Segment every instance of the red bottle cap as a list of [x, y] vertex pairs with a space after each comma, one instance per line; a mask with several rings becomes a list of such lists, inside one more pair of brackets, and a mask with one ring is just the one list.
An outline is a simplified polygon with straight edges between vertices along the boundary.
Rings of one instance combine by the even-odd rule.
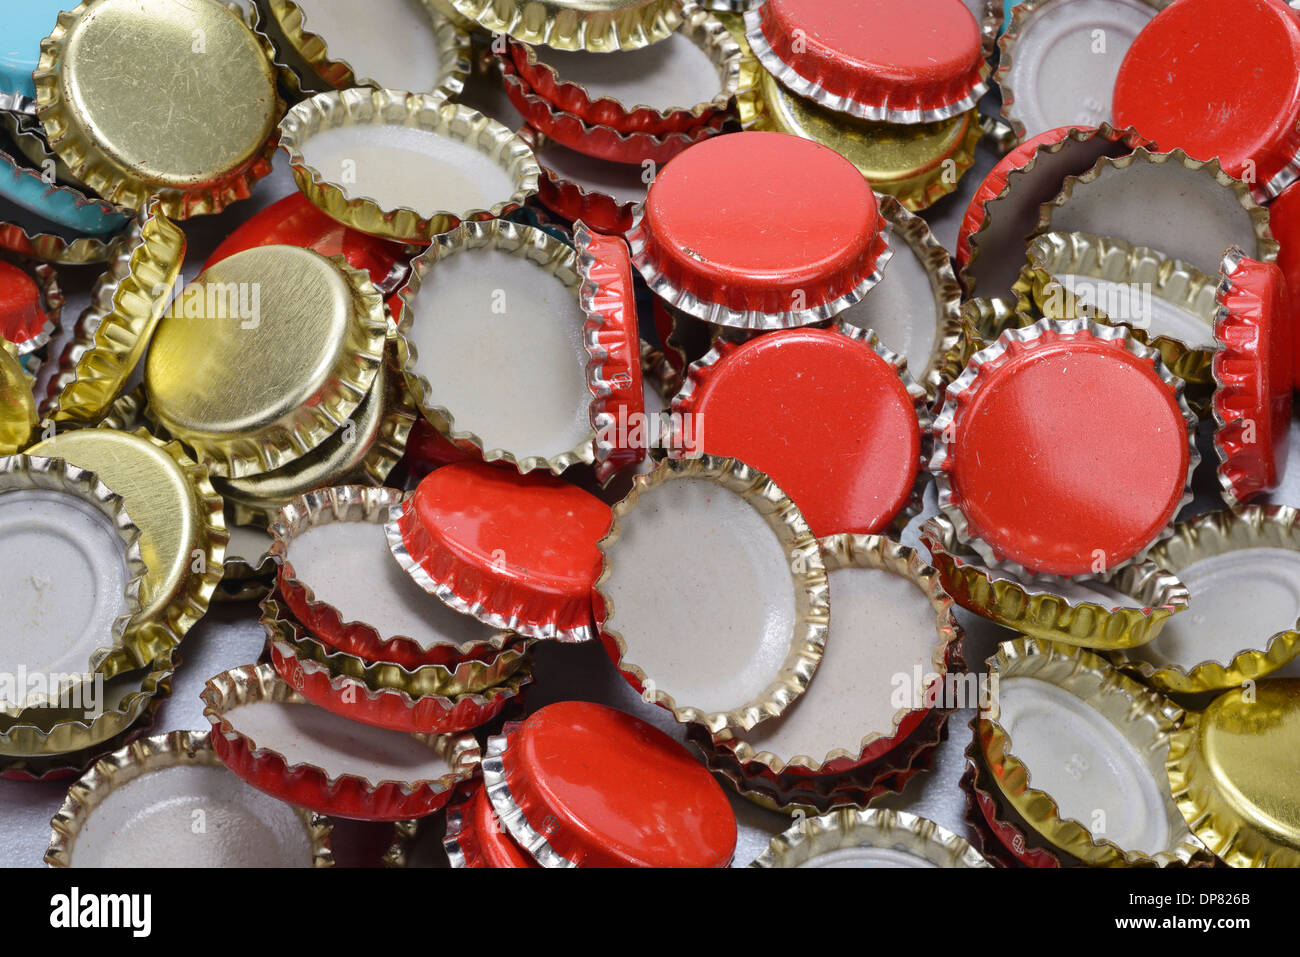
[[521, 723], [507, 724], [503, 735], [491, 738], [483, 775], [493, 806], [513, 837], [546, 866], [631, 867], [726, 867], [734, 855], [737, 837], [736, 819], [726, 795], [710, 774], [685, 748], [648, 723], [617, 710], [589, 702], [565, 701], [546, 706]]
[[[19, 355], [25, 355], [39, 348], [48, 341], [54, 330], [54, 320], [46, 311], [47, 297], [38, 283], [27, 271], [11, 263], [0, 260], [0, 337], [17, 346]], [[53, 282], [53, 271], [46, 267], [39, 267], [48, 275], [47, 286], [53, 293], [56, 307], [61, 307], [63, 299]]]
[[[788, 328], [828, 319], [859, 300], [877, 283], [890, 254], [885, 224], [873, 192], [854, 165], [829, 148], [798, 137], [772, 132], [747, 132], [713, 138], [683, 153], [658, 174], [628, 236], [635, 264], [655, 293], [686, 313], [721, 325], [761, 329]], [[790, 188], [796, 183], [817, 184], [815, 189]]]
[[1166, 152], [1178, 148], [1203, 161], [1218, 158], [1225, 172], [1248, 183], [1261, 202], [1278, 194], [1300, 175], [1300, 17], [1281, 0], [1180, 0], [1157, 15], [1136, 37], [1120, 68], [1114, 90], [1113, 107], [1117, 125], [1132, 126]]
[[1278, 265], [1283, 271], [1288, 286], [1289, 300], [1287, 321], [1290, 325], [1293, 348], [1293, 385], [1300, 389], [1300, 337], [1295, 328], [1300, 316], [1300, 183], [1285, 190], [1269, 207], [1269, 227], [1280, 246]]
[[789, 89], [828, 108], [867, 120], [909, 124], [935, 122], [974, 108], [986, 88], [990, 68], [983, 55], [980, 26], [961, 0], [769, 0], [746, 15], [746, 38], [762, 65]]
[[1181, 505], [1190, 500], [1189, 482], [1198, 457], [1193, 443], [1195, 419], [1182, 397], [1182, 382], [1165, 370], [1157, 353], [1129, 338], [1124, 329], [1077, 320], [1043, 320], [1030, 327], [1010, 330], [972, 359], [961, 376], [947, 390], [944, 405], [933, 426], [935, 449], [929, 466], [938, 481], [940, 507], [954, 523], [960, 536], [988, 562], [1008, 564], [1031, 573], [1079, 576], [1102, 574], [1138, 559], [1165, 534]]
[[311, 249], [327, 257], [342, 255], [353, 268], [366, 270], [375, 286], [386, 294], [393, 291], [405, 275], [409, 255], [402, 244], [361, 233], [330, 218], [300, 192], [294, 192], [253, 216], [232, 232], [211, 255], [203, 268], [207, 269], [215, 263], [247, 249], [268, 245], [290, 245]]
[[597, 545], [611, 526], [611, 508], [592, 494], [546, 473], [522, 474], [480, 463], [456, 463], [436, 470], [422, 480], [410, 500], [392, 510], [386, 530], [393, 555], [421, 586], [453, 608], [489, 624], [530, 637], [582, 642], [593, 637], [591, 592], [603, 564]]
[[1275, 265], [1248, 259], [1240, 248], [1234, 246], [1225, 254], [1216, 301], [1215, 338], [1223, 348], [1213, 356], [1212, 367], [1215, 383], [1212, 404], [1216, 423], [1215, 446], [1220, 462], [1218, 472], [1223, 499], [1233, 508], [1245, 503], [1258, 493], [1278, 486], [1286, 466], [1292, 408], [1293, 353], [1291, 317], [1287, 310], [1288, 295], [1283, 272]]
[[580, 221], [574, 232], [581, 283], [580, 301], [587, 318], [584, 328], [584, 340], [589, 358], [586, 370], [588, 385], [594, 399], [590, 407], [590, 421], [596, 433], [594, 441], [596, 478], [605, 483], [621, 468], [640, 462], [646, 454], [645, 404], [641, 370], [639, 328], [629, 249], [623, 239], [591, 233]]
[[447, 807], [447, 825], [443, 845], [453, 868], [536, 868], [541, 866], [510, 837], [496, 815], [483, 785], [479, 781], [468, 798]]
[[916, 494], [921, 452], [921, 416], [928, 422], [924, 390], [908, 376], [900, 358], [881, 346], [874, 335], [847, 325], [836, 329], [798, 329], [770, 333], [740, 344], [720, 340], [704, 359], [690, 367], [688, 382], [672, 404], [675, 421], [694, 427], [680, 430], [682, 451], [735, 457], [766, 473], [795, 502], [818, 538], [842, 532], [871, 533], [883, 531]]

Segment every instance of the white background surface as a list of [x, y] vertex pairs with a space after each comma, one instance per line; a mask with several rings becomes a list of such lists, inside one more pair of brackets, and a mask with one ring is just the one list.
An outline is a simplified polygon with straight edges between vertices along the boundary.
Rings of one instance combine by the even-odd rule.
[[[264, 643], [254, 604], [216, 606], [185, 640], [171, 698], [162, 704], [152, 734], [175, 729], [208, 730], [199, 695], [206, 677], [256, 660]], [[614, 669], [597, 642], [574, 646], [549, 645], [535, 650], [536, 682], [527, 700], [530, 711], [554, 700], [585, 699], [603, 702], [643, 717], [681, 739], [670, 713], [642, 701]], [[40, 866], [49, 837], [49, 820], [65, 796], [66, 783], [35, 784], [0, 779], [0, 866]], [[956, 784], [961, 774], [971, 712], [958, 712], [949, 720], [949, 738], [939, 747], [933, 769], [914, 778], [904, 793], [880, 799], [879, 805], [904, 809], [926, 816], [963, 835], [964, 798]], [[252, 198], [221, 215], [185, 222], [189, 245], [183, 279], [192, 281], [205, 257], [242, 221], [295, 188], [282, 152], [276, 155], [276, 172], [257, 185]], [[945, 247], [954, 250], [958, 227], [970, 196], [997, 158], [986, 148], [980, 148], [975, 168], [964, 177], [957, 191], [924, 214]], [[735, 865], [747, 864], [791, 821], [785, 816], [758, 808], [730, 791], [741, 828]], [[389, 826], [338, 822], [334, 842], [341, 863], [363, 859], [372, 863], [388, 842]], [[997, 641], [1012, 633], [958, 610], [966, 632], [965, 657], [979, 671]], [[1212, 448], [1202, 442], [1203, 464], [1197, 475], [1198, 500], [1186, 514], [1218, 507]], [[74, 317], [86, 302], [86, 293], [96, 274], [96, 266], [61, 270], [61, 280], [70, 295], [67, 316]], [[446, 866], [440, 844], [441, 818], [439, 814], [422, 832], [411, 863]], [[1265, 501], [1300, 503], [1300, 462], [1294, 461], [1300, 442], [1292, 441], [1292, 463], [1285, 485]], [[478, 95], [468, 98], [514, 127], [517, 115], [497, 97]], [[915, 547], [915, 532], [923, 518], [934, 513], [934, 485], [930, 486], [925, 514], [912, 523], [902, 539]]]

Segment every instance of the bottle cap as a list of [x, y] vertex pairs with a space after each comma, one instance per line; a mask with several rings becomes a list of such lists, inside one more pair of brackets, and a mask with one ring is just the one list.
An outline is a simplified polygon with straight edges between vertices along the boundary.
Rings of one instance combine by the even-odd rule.
[[440, 95], [357, 88], [319, 94], [292, 107], [280, 123], [281, 147], [287, 152], [298, 188], [327, 215], [357, 230], [397, 241], [426, 243], [465, 220], [486, 220], [508, 214], [536, 192], [539, 169], [531, 150], [502, 124]]
[[[1269, 206], [1270, 228], [1280, 245], [1278, 263], [1285, 273], [1289, 292], [1293, 299], [1300, 299], [1300, 186], [1292, 186], [1281, 193]], [[1300, 386], [1300, 336], [1293, 335], [1294, 358], [1293, 363], [1293, 381]]]
[[485, 788], [480, 781], [472, 789], [466, 798], [448, 806], [444, 846], [451, 868], [535, 868], [541, 865], [517, 844], [497, 817]]
[[1169, 533], [1169, 522], [1191, 498], [1191, 477], [1199, 458], [1194, 443], [1196, 419], [1182, 396], [1182, 383], [1166, 371], [1157, 354], [1129, 337], [1121, 327], [1103, 326], [1081, 320], [1058, 322], [1044, 319], [1026, 328], [1008, 330], [993, 344], [975, 355], [959, 378], [947, 388], [943, 407], [931, 427], [935, 446], [929, 469], [937, 479], [940, 510], [952, 521], [961, 540], [972, 546], [986, 563], [1005, 563], [1012, 570], [1072, 577], [1102, 574], [1141, 560], [1150, 546]]
[[1153, 548], [1149, 559], [1179, 577], [1190, 590], [1189, 614], [1173, 618], [1153, 640], [1116, 657], [1117, 664], [1154, 688], [1170, 694], [1196, 694], [1239, 686], [1280, 669], [1300, 653], [1300, 530], [1296, 510], [1285, 506], [1245, 506], [1238, 510], [1210, 512], [1176, 525], [1170, 538]]
[[[157, 194], [164, 213], [174, 218], [219, 212], [231, 202], [246, 197], [253, 183], [270, 172], [276, 119], [284, 107], [275, 90], [274, 72], [258, 39], [238, 15], [216, 0], [157, 0], [144, 6], [135, 0], [99, 0], [59, 15], [57, 25], [41, 45], [41, 58], [34, 75], [39, 115], [51, 146], [78, 180], [108, 201], [135, 209]], [[150, 76], [170, 75], [194, 77], [195, 82], [152, 82]], [[195, 73], [195, 55], [203, 58], [201, 77]]]
[[[705, 357], [691, 366], [681, 392], [673, 400], [674, 423], [671, 454], [732, 456], [767, 474], [795, 502], [814, 535], [881, 532], [919, 510], [926, 477], [922, 469], [922, 435], [930, 420], [925, 391], [907, 373], [905, 360], [883, 347], [874, 333], [841, 323], [830, 329], [788, 329], [765, 334], [741, 344], [719, 340]], [[808, 369], [820, 369], [820, 375], [806, 375]], [[832, 468], [819, 468], [818, 463], [835, 463]]]
[[1150, 560], [1124, 567], [1099, 579], [1080, 582], [1053, 576], [1029, 576], [1022, 579], [1003, 568], [986, 568], [977, 553], [959, 543], [953, 524], [942, 516], [931, 517], [921, 529], [921, 539], [940, 575], [943, 587], [959, 605], [989, 620], [1032, 637], [1095, 649], [1129, 648], [1151, 642], [1171, 616], [1188, 608], [1188, 588], [1175, 576]]
[[68, 7], [66, 0], [31, 0], [7, 10], [5, 23], [6, 41], [0, 56], [0, 110], [29, 114], [34, 114], [36, 91], [31, 77], [39, 61], [41, 42], [48, 34], [59, 13]]
[[490, 738], [483, 768], [485, 787], [498, 817], [514, 839], [545, 867], [727, 867], [734, 854], [737, 837], [736, 818], [723, 791], [704, 767], [667, 734], [631, 715], [594, 703], [569, 701], [547, 705], [522, 722], [508, 723], [501, 734]]
[[572, 222], [582, 221], [591, 229], [609, 235], [623, 235], [630, 228], [636, 205], [645, 201], [649, 172], [640, 165], [616, 163], [588, 156], [554, 141], [525, 124], [516, 134], [534, 150], [541, 170], [537, 198], [547, 209]]
[[1218, 476], [1224, 501], [1233, 509], [1281, 483], [1285, 471], [1290, 441], [1292, 404], [1293, 318], [1290, 312], [1285, 276], [1277, 265], [1248, 259], [1240, 247], [1230, 247], [1222, 261], [1213, 336], [1221, 347], [1213, 357], [1214, 388], [1215, 450], [1219, 459]]
[[[1139, 140], [1134, 135], [1103, 124], [1099, 128], [1070, 126], [1048, 131], [1023, 142], [999, 161], [978, 187], [966, 211], [957, 239], [956, 264], [968, 297], [977, 294], [986, 298], [1006, 298], [1024, 262], [1024, 244], [1039, 225], [1039, 206], [1057, 195], [1067, 174], [1087, 171], [1101, 156], [1128, 154]], [[1097, 234], [1114, 235], [1114, 231]]]
[[610, 528], [610, 507], [588, 492], [545, 473], [521, 474], [480, 463], [458, 463], [438, 469], [422, 480], [411, 499], [390, 509], [386, 531], [391, 552], [418, 584], [449, 606], [494, 627], [514, 631], [524, 636], [572, 642], [591, 639], [591, 594], [601, 567], [597, 544]]
[[1064, 853], [1055, 853], [1039, 845], [1043, 843], [1034, 830], [1028, 825], [1002, 800], [996, 784], [992, 782], [980, 748], [977, 717], [970, 720], [971, 740], [964, 753], [967, 764], [957, 785], [966, 794], [966, 811], [962, 820], [967, 824], [972, 846], [996, 867], [1015, 868], [1021, 866], [1036, 868], [1056, 868], [1076, 863]]
[[1279, 247], [1268, 228], [1268, 211], [1254, 202], [1246, 185], [1223, 172], [1217, 161], [1197, 162], [1178, 149], [1162, 154], [1140, 146], [1127, 155], [1116, 158], [1103, 156], [1089, 171], [1066, 177], [1059, 194], [1041, 209], [1037, 232], [1085, 232], [1100, 236], [1120, 236], [1132, 244], [1159, 249], [1169, 257], [1183, 260], [1205, 273], [1216, 276], [1226, 247], [1240, 245], [1251, 257], [1266, 262], [1276, 262]]
[[398, 346], [407, 384], [422, 414], [446, 439], [483, 461], [508, 463], [522, 472], [547, 469], [557, 476], [573, 464], [593, 462], [592, 399], [585, 372], [589, 358], [582, 335], [587, 318], [580, 301], [581, 278], [573, 248], [539, 229], [504, 220], [466, 223], [439, 238], [413, 264], [411, 277], [401, 294], [402, 308]]
[[889, 243], [895, 254], [894, 264], [871, 294], [836, 317], [840, 323], [874, 331], [883, 346], [906, 359], [908, 372], [925, 388], [928, 400], [933, 401], [945, 384], [942, 371], [945, 357], [961, 336], [960, 312], [962, 295], [947, 249], [935, 238], [928, 224], [891, 196], [880, 196], [880, 208], [888, 224]]
[[410, 735], [354, 722], [311, 704], [278, 676], [270, 665], [239, 667], [209, 678], [203, 689], [204, 715], [213, 726], [209, 738], [220, 761], [250, 785], [283, 801], [323, 814], [360, 820], [395, 821], [430, 815], [445, 806], [457, 784], [470, 778], [479, 764], [479, 747], [471, 735]]
[[46, 264], [21, 260], [15, 263], [5, 259], [0, 260], [0, 338], [13, 345], [18, 358], [26, 356], [46, 345], [58, 324], [65, 301], [58, 284], [56, 271]]
[[0, 455], [11, 455], [27, 447], [37, 426], [37, 409], [29, 378], [18, 359], [8, 348], [0, 347]]
[[1002, 94], [1001, 116], [1013, 126], [1017, 138], [1023, 140], [1068, 124], [1096, 125], [1102, 122], [1113, 122], [1111, 102], [1115, 79], [1131, 43], [1169, 0], [1030, 0], [1013, 6], [1010, 20], [999, 42], [999, 64], [993, 80]]
[[1119, 122], [1133, 126], [1166, 149], [1181, 148], [1194, 157], [1206, 160], [1217, 158], [1229, 175], [1248, 182], [1260, 203], [1278, 194], [1300, 176], [1300, 20], [1283, 0], [1250, 0], [1227, 7], [1210, 0], [1195, 0], [1161, 12], [1137, 38], [1126, 55], [1115, 83], [1115, 112]]
[[[51, 840], [44, 859], [48, 866], [122, 868], [163, 864], [173, 867], [330, 867], [334, 862], [330, 841], [333, 827], [329, 819], [276, 801], [247, 786], [223, 768], [205, 735], [185, 730], [143, 738], [106, 756], [70, 788], [64, 802], [51, 821]], [[177, 817], [220, 807], [221, 827], [208, 828], [176, 827]]]
[[[745, 730], [785, 712], [806, 688], [821, 659], [829, 624], [827, 575], [815, 538], [797, 507], [768, 476], [734, 459], [706, 455], [661, 461], [649, 474], [637, 476], [631, 492], [614, 507], [614, 523], [600, 545], [605, 564], [597, 586], [596, 618], [606, 650], [621, 672], [648, 699], [671, 711], [680, 723], [697, 722], [716, 732], [726, 728]], [[679, 596], [679, 600], [663, 602], [663, 595]]]
[[640, 462], [646, 455], [645, 437], [636, 442], [634, 429], [644, 433], [645, 397], [641, 371], [641, 347], [629, 250], [623, 239], [591, 233], [582, 222], [577, 222], [575, 234], [577, 265], [582, 281], [579, 298], [587, 319], [582, 333], [589, 359], [586, 366], [587, 384], [593, 397], [589, 415], [596, 436], [594, 443], [596, 478], [605, 483], [622, 467]]
[[[487, 627], [473, 618], [433, 601], [392, 559], [384, 528], [390, 509], [401, 504], [405, 496], [397, 489], [345, 486], [311, 491], [284, 506], [269, 531], [274, 540], [269, 552], [278, 564], [279, 592], [294, 615], [318, 641], [368, 662], [417, 669], [438, 666], [457, 668], [461, 662], [494, 660], [512, 641], [514, 635]], [[433, 694], [427, 686], [411, 682], [401, 683], [402, 690]]]
[[664, 40], [681, 25], [682, 19], [679, 3], [674, 0], [590, 0], [576, 5], [566, 0], [446, 0], [458, 14], [493, 34], [503, 33], [523, 43], [546, 45], [561, 50], [584, 50], [595, 53], [636, 50]]
[[186, 235], [161, 212], [160, 205], [153, 202], [112, 245], [111, 263], [92, 288], [90, 305], [78, 318], [75, 333], [58, 357], [57, 372], [47, 385], [47, 399], [41, 403], [41, 413], [58, 423], [73, 422], [87, 425], [99, 420], [116, 397], [124, 391], [166, 309], [185, 254]]
[[124, 634], [138, 612], [141, 580], [145, 571], [138, 542], [139, 531], [126, 512], [122, 500], [93, 473], [55, 458], [14, 454], [0, 458], [0, 544], [5, 554], [23, 557], [7, 563], [0, 578], [0, 595], [12, 618], [1, 634], [0, 658], [7, 673], [25, 672], [32, 678], [44, 675], [45, 681], [8, 682], [8, 688], [0, 687], [0, 713], [17, 717], [23, 709], [60, 705], [68, 695], [79, 696], [80, 687], [113, 650], [122, 648]]
[[909, 867], [988, 868], [992, 866], [964, 839], [932, 821], [906, 812], [881, 809], [844, 808], [822, 816], [802, 818], [772, 841], [751, 866], [756, 868], [845, 867]]
[[1237, 687], [1216, 698], [1203, 712], [1191, 712], [1171, 738], [1167, 766], [1168, 780], [1176, 804], [1187, 824], [1211, 851], [1232, 867], [1300, 867], [1300, 810], [1291, 784], [1300, 770], [1297, 761], [1300, 739], [1300, 679], [1267, 679], [1252, 688], [1253, 695]]
[[77, 265], [106, 262], [110, 257], [109, 242], [106, 238], [84, 236], [48, 223], [7, 202], [0, 198], [0, 250], [44, 262]]
[[1214, 385], [1210, 365], [1215, 350], [1214, 329], [1216, 278], [1183, 261], [1146, 246], [1135, 246], [1123, 240], [1090, 234], [1049, 232], [1037, 236], [1027, 244], [1027, 261], [1014, 288], [1017, 312], [1054, 319], [1088, 318], [1098, 322], [1125, 326], [1130, 336], [1158, 351], [1167, 369], [1188, 383], [1188, 400], [1198, 415], [1209, 414], [1208, 394]]
[[[277, 469], [317, 448], [351, 416], [375, 382], [388, 324], [382, 298], [365, 274], [349, 266], [341, 256], [330, 260], [310, 250], [281, 245], [253, 248], [226, 258], [205, 271], [183, 292], [156, 329], [143, 373], [152, 417], [197, 453], [196, 457], [216, 475], [237, 478]], [[193, 356], [204, 355], [205, 363], [195, 366]]]
[[990, 67], [983, 57], [980, 26], [967, 9], [952, 0], [876, 0], [865, 4], [850, 0], [769, 0], [744, 15], [749, 44], [765, 68], [791, 90], [828, 108], [864, 119], [900, 124], [933, 122], [973, 109], [986, 89]]
[[471, 69], [471, 36], [451, 23], [427, 3], [384, 0], [369, 3], [363, 12], [346, 0], [262, 0], [271, 20], [267, 34], [287, 64], [304, 64], [310, 72], [298, 79], [305, 88], [343, 89], [357, 87], [444, 93], [447, 97], [459, 95]]
[[86, 192], [77, 184], [69, 185], [58, 182], [56, 178], [52, 183], [45, 168], [29, 165], [0, 140], [0, 197], [53, 228], [65, 230], [74, 235], [110, 236], [121, 229], [128, 220], [129, 212]]
[[987, 664], [999, 682], [994, 712], [978, 718], [978, 738], [993, 781], [1009, 804], [1050, 845], [1092, 866], [1157, 866], [1188, 865], [1206, 858], [1205, 849], [1187, 828], [1167, 790], [1164, 767], [1171, 737], [1184, 717], [1182, 710], [1159, 694], [1118, 673], [1101, 658], [1085, 650], [1025, 637], [1001, 643]]
[[[879, 281], [890, 254], [884, 221], [873, 193], [854, 166], [829, 148], [790, 135], [748, 131], [703, 142], [662, 170], [656, 178], [628, 236], [636, 266], [656, 294], [687, 314], [719, 324], [754, 329], [782, 328], [822, 321], [859, 301]], [[819, 182], [820, 190], [789, 192], [773, 188], [794, 179]]]
[[145, 569], [140, 589], [141, 610], [126, 633], [125, 642], [134, 666], [143, 666], [180, 641], [206, 612], [214, 590], [222, 577], [225, 546], [227, 539], [221, 499], [209, 482], [207, 470], [193, 462], [178, 442], [159, 440], [143, 429], [129, 434], [104, 427], [60, 433], [30, 449], [32, 454], [63, 459], [77, 467], [93, 471], [121, 497], [131, 519], [139, 528], [139, 546]]

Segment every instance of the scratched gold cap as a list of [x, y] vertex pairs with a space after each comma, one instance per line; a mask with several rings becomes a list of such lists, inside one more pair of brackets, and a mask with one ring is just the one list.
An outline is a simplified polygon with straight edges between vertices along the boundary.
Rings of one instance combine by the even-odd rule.
[[41, 411], [56, 422], [95, 423], [127, 385], [167, 305], [186, 250], [186, 235], [162, 213], [156, 201], [140, 214], [127, 232], [113, 242], [111, 264], [93, 287], [90, 306], [78, 318], [76, 332], [68, 348], [60, 355], [58, 372], [50, 384], [49, 398], [42, 403]]
[[0, 455], [10, 455], [26, 447], [37, 424], [37, 413], [30, 380], [16, 356], [7, 348], [0, 348]]
[[312, 451], [275, 470], [236, 479], [217, 479], [214, 484], [232, 509], [237, 523], [266, 526], [274, 520], [281, 507], [311, 490], [331, 486], [355, 484], [382, 485], [402, 457], [410, 431], [419, 413], [404, 385], [394, 343], [390, 342], [371, 389], [343, 426]]
[[192, 461], [178, 442], [160, 440], [142, 429], [133, 433], [97, 428], [64, 432], [34, 446], [31, 453], [61, 459], [94, 472], [122, 497], [128, 512], [140, 531], [140, 548], [146, 571], [140, 589], [141, 611], [128, 628], [124, 641], [128, 655], [110, 655], [106, 675], [144, 665], [180, 641], [206, 611], [213, 591], [221, 579], [227, 539], [221, 499], [214, 491], [206, 469]]
[[234, 201], [246, 197], [253, 182], [269, 173], [276, 122], [284, 107], [276, 92], [274, 70], [260, 42], [240, 16], [216, 0], [93, 0], [60, 15], [51, 35], [43, 41], [35, 78], [38, 112], [51, 146], [75, 177], [109, 202], [137, 208], [155, 193], [162, 198], [163, 211], [174, 218], [218, 212]]
[[143, 375], [152, 416], [218, 476], [238, 478], [278, 469], [318, 447], [345, 424], [373, 385], [381, 362], [388, 320], [385, 303], [365, 272], [351, 268], [342, 256], [328, 259], [310, 249], [275, 244], [241, 251], [207, 268], [180, 296], [156, 328]]
[[1166, 769], [1173, 798], [1190, 829], [1223, 861], [1233, 867], [1300, 867], [1300, 795], [1294, 784], [1300, 774], [1300, 679], [1265, 679], [1251, 689], [1235, 688], [1218, 697], [1202, 712], [1189, 712], [1181, 728], [1172, 735]]
[[677, 0], [586, 0], [576, 3], [571, 0], [447, 0], [457, 13], [492, 33], [504, 33], [524, 43], [545, 45], [564, 50], [584, 50], [596, 53], [639, 49], [667, 38], [683, 21]]

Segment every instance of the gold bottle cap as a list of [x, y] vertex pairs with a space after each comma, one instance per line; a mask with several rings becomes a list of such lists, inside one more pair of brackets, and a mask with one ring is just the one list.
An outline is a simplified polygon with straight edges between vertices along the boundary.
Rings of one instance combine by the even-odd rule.
[[0, 201], [0, 209], [8, 221], [0, 223], [0, 249], [43, 262], [77, 265], [106, 262], [110, 257], [110, 243], [104, 239], [80, 236], [69, 231], [47, 232], [42, 230], [54, 228], [32, 217], [26, 217], [14, 206]]
[[880, 809], [843, 808], [821, 816], [801, 819], [780, 835], [776, 836], [751, 866], [757, 868], [840, 867], [910, 867], [987, 868], [992, 866], [964, 839], [930, 820], [906, 812]]
[[1204, 846], [1190, 833], [1165, 787], [1165, 764], [1170, 738], [1183, 719], [1183, 711], [1166, 698], [1119, 673], [1102, 658], [1083, 649], [1028, 637], [1002, 643], [987, 662], [991, 681], [997, 680], [991, 713], [979, 715], [977, 734], [994, 782], [1011, 807], [1052, 846], [1092, 866], [1170, 866], [1197, 862], [1205, 856]]
[[[268, 866], [293, 867], [330, 867], [334, 862], [330, 841], [333, 825], [327, 817], [281, 803], [228, 774], [205, 733], [176, 731], [140, 739], [104, 757], [70, 787], [64, 802], [51, 821], [51, 839], [44, 858], [50, 867], [130, 867], [148, 854], [150, 863], [181, 867]], [[222, 808], [221, 826], [210, 831], [174, 826], [174, 817], [189, 807], [216, 806]], [[129, 819], [134, 823], [128, 828], [120, 823]]]
[[284, 107], [276, 92], [274, 71], [259, 41], [239, 16], [217, 0], [98, 0], [59, 14], [56, 28], [42, 44], [40, 62], [34, 74], [39, 114], [50, 144], [76, 178], [110, 202], [136, 208], [155, 194], [161, 195], [164, 212], [175, 218], [217, 212], [246, 195], [252, 183], [269, 172], [276, 120]]
[[1150, 551], [1149, 560], [1184, 579], [1190, 591], [1189, 614], [1174, 619], [1150, 642], [1115, 656], [1119, 667], [1167, 694], [1194, 694], [1233, 688], [1276, 671], [1300, 654], [1300, 622], [1291, 603], [1280, 607], [1267, 601], [1243, 601], [1242, 595], [1263, 581], [1276, 582], [1290, 594], [1300, 581], [1300, 513], [1288, 506], [1248, 506], [1235, 511], [1210, 512], [1174, 526], [1171, 536]]
[[1249, 689], [1235, 688], [1218, 697], [1201, 713], [1189, 713], [1181, 729], [1172, 736], [1166, 770], [1175, 803], [1189, 826], [1211, 851], [1232, 867], [1300, 867], [1300, 794], [1294, 784], [1300, 777], [1300, 679], [1266, 679]]
[[364, 272], [351, 268], [341, 256], [330, 260], [306, 248], [271, 244], [239, 252], [209, 267], [183, 292], [157, 327], [144, 368], [150, 413], [218, 476], [238, 478], [277, 469], [320, 446], [352, 415], [373, 384], [380, 364], [388, 322], [384, 301]]
[[274, 521], [281, 507], [308, 491], [333, 486], [357, 484], [381, 485], [402, 457], [410, 431], [419, 413], [405, 387], [394, 344], [390, 343], [369, 392], [344, 425], [312, 451], [278, 469], [237, 479], [217, 479], [214, 483], [233, 511], [236, 523], [266, 526]]
[[948, 119], [922, 124], [904, 125], [866, 121], [822, 107], [783, 88], [772, 74], [764, 72], [758, 77], [758, 90], [764, 104], [752, 128], [772, 130], [800, 136], [824, 144], [852, 161], [876, 191], [895, 196], [908, 210], [923, 210], [956, 189], [959, 181], [973, 164], [975, 147], [983, 133], [977, 111], [969, 110]]
[[1121, 568], [1097, 581], [1078, 582], [1052, 576], [1016, 576], [1005, 568], [987, 567], [978, 555], [959, 542], [954, 524], [941, 515], [929, 519], [921, 529], [921, 539], [941, 577], [944, 589], [963, 607], [991, 621], [1036, 638], [1096, 649], [1127, 648], [1149, 642], [1173, 615], [1188, 608], [1188, 589], [1179, 579], [1150, 560]]
[[428, 0], [422, 3], [405, 0], [372, 0], [362, 10], [351, 0], [263, 0], [271, 21], [267, 35], [282, 42], [274, 45], [287, 61], [305, 64], [311, 72], [298, 78], [306, 88], [341, 89], [360, 87], [442, 93], [450, 98], [459, 95], [470, 72], [471, 36], [440, 14]]
[[401, 242], [426, 242], [466, 220], [485, 220], [507, 215], [537, 191], [540, 168], [531, 149], [506, 127], [468, 107], [447, 101], [442, 95], [356, 88], [319, 94], [294, 106], [280, 123], [281, 147], [286, 151], [299, 189], [319, 208], [335, 220], [363, 232]]
[[26, 447], [30, 441], [37, 424], [37, 413], [31, 382], [16, 356], [8, 348], [0, 348], [0, 455], [11, 455]]
[[1125, 325], [1135, 339], [1157, 350], [1168, 369], [1192, 385], [1213, 386], [1211, 362], [1215, 349], [1214, 324], [1218, 278], [1150, 247], [1133, 245], [1123, 240], [1081, 232], [1065, 233], [1050, 232], [1035, 237], [1027, 246], [1027, 261], [1014, 288], [1017, 310], [1054, 319], [1088, 318], [1114, 325]]
[[185, 254], [186, 242], [184, 232], [159, 211], [159, 203], [150, 203], [126, 233], [113, 242], [111, 263], [92, 289], [90, 306], [80, 315], [73, 338], [59, 357], [58, 372], [49, 384], [48, 400], [42, 403], [41, 412], [57, 422], [94, 423], [127, 386], [169, 301]]
[[206, 611], [213, 591], [222, 578], [226, 533], [221, 500], [209, 482], [207, 470], [191, 460], [177, 441], [163, 442], [142, 429], [134, 433], [98, 428], [69, 431], [37, 444], [31, 453], [62, 459], [95, 473], [122, 497], [129, 515], [140, 530], [140, 548], [146, 571], [140, 589], [141, 611], [128, 630], [124, 640], [136, 666], [143, 665], [178, 643]]
[[545, 45], [564, 50], [585, 50], [596, 53], [638, 49], [663, 40], [678, 27], [682, 19], [677, 0], [510, 0], [447, 0], [458, 13], [491, 33], [504, 33], [524, 43]]

